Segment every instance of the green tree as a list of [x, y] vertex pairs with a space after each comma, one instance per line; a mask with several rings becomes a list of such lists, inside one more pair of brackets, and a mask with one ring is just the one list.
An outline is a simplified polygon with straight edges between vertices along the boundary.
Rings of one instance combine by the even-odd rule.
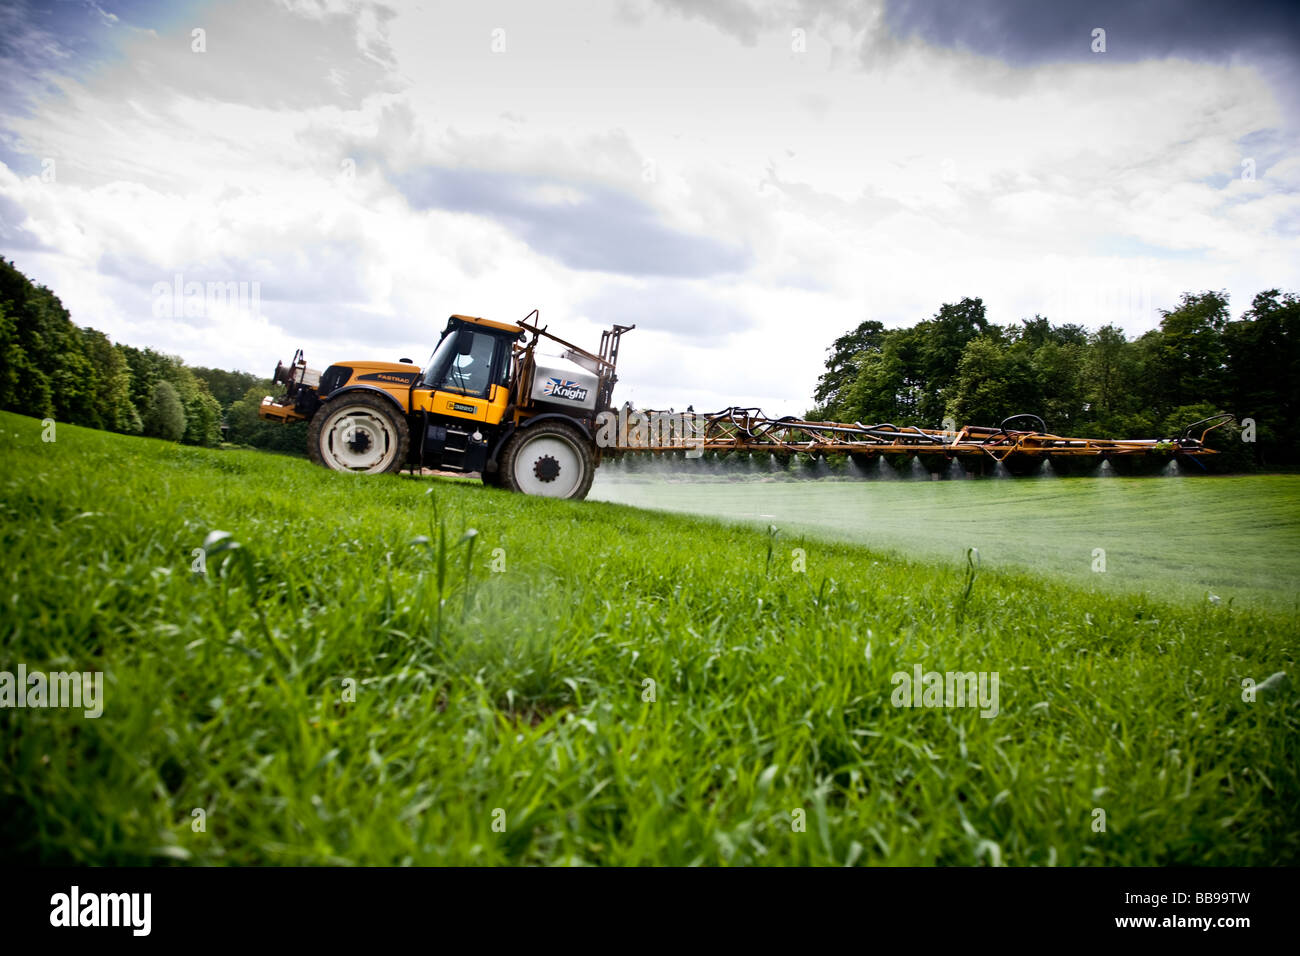
[[249, 389], [256, 385], [260, 386], [265, 390], [269, 390], [270, 386], [269, 380], [251, 373], [194, 366], [191, 370], [197, 379], [205, 383], [210, 393], [219, 403], [222, 409], [227, 409], [232, 404], [242, 398]]
[[1022, 320], [1019, 326], [1010, 326], [1007, 331], [1008, 340], [1014, 343], [1023, 342], [1033, 351], [1049, 343], [1061, 346], [1084, 345], [1088, 340], [1088, 331], [1082, 326], [1073, 324], [1053, 325], [1047, 318], [1036, 314], [1033, 319]]
[[138, 431], [135, 427], [138, 416], [130, 400], [130, 369], [120, 348], [113, 345], [106, 335], [87, 326], [81, 329], [84, 353], [92, 369], [89, 393], [92, 416], [92, 423], [95, 427], [130, 433]]
[[0, 258], [0, 308], [8, 319], [0, 333], [6, 340], [1, 359], [0, 379], [10, 382], [12, 410], [39, 417], [52, 417], [77, 424], [90, 424], [89, 378], [91, 369], [83, 354], [80, 336], [61, 303], [47, 288], [35, 285], [8, 260]]
[[1033, 413], [1042, 406], [1036, 371], [1030, 356], [1024, 348], [1008, 348], [992, 337], [982, 336], [969, 341], [963, 352], [950, 393], [947, 414], [960, 424], [996, 425], [1009, 416], [1025, 412]]
[[175, 389], [186, 415], [186, 429], [181, 439], [183, 443], [211, 447], [220, 443], [221, 406], [209, 393], [205, 382], [197, 377], [178, 356], [163, 356], [162, 375]]
[[1273, 289], [1259, 293], [1239, 321], [1229, 323], [1223, 332], [1226, 357], [1225, 405], [1241, 419], [1249, 418], [1254, 422], [1256, 440], [1250, 448], [1259, 464], [1300, 462], [1300, 390], [1295, 383], [1300, 382], [1300, 296]]
[[842, 393], [843, 419], [850, 421], [860, 421], [866, 424], [889, 422], [901, 426], [921, 423], [918, 410], [923, 394], [923, 381], [915, 369], [919, 336], [915, 329], [889, 331], [880, 351], [867, 351], [859, 355], [857, 373], [853, 382]]
[[199, 445], [205, 447], [215, 447], [221, 443], [221, 428], [222, 410], [218, 401], [206, 391], [206, 385], [202, 385], [185, 405], [186, 429], [182, 439], [184, 443]]
[[1082, 377], [1087, 401], [1090, 405], [1094, 420], [1099, 420], [1127, 409], [1132, 402], [1133, 373], [1136, 367], [1135, 352], [1122, 329], [1113, 325], [1106, 325], [1090, 335], [1082, 363]]
[[956, 375], [961, 358], [968, 343], [989, 330], [983, 299], [966, 297], [954, 304], [944, 303], [933, 318], [917, 325], [913, 331], [918, 332], [913, 360], [908, 367], [908, 377], [915, 381], [919, 390], [916, 413], [921, 422], [936, 423], [944, 416], [947, 403], [946, 391]]
[[9, 313], [4, 302], [0, 302], [0, 408], [43, 418], [53, 414], [53, 405], [48, 380], [42, 371], [33, 365], [23, 345], [19, 331], [17, 317]]
[[1220, 292], [1204, 292], [1199, 294], [1185, 293], [1176, 309], [1163, 310], [1159, 333], [1149, 339], [1148, 367], [1145, 378], [1150, 386], [1148, 393], [1153, 405], [1162, 412], [1174, 406], [1217, 402], [1223, 397], [1227, 351], [1223, 335], [1229, 319], [1227, 294]]
[[144, 435], [179, 442], [186, 432], [186, 418], [184, 409], [175, 388], [170, 382], [164, 380], [156, 383], [143, 416]]
[[829, 349], [831, 354], [824, 363], [827, 371], [820, 376], [814, 392], [814, 399], [825, 414], [832, 418], [838, 417], [843, 414], [843, 393], [858, 376], [859, 365], [866, 353], [879, 353], [887, 334], [882, 323], [872, 320], [865, 320], [855, 329], [835, 339]]
[[1034, 387], [1039, 403], [1036, 409], [1022, 407], [1021, 411], [1036, 412], [1048, 423], [1048, 429], [1060, 433], [1068, 433], [1083, 417], [1085, 403], [1082, 371], [1084, 346], [1070, 342], [1062, 343], [1049, 339], [1033, 350], [1029, 360], [1034, 372]]
[[168, 356], [149, 348], [141, 349], [123, 345], [121, 349], [130, 371], [130, 400], [143, 417], [157, 382], [169, 378], [172, 367], [180, 361], [176, 358]]

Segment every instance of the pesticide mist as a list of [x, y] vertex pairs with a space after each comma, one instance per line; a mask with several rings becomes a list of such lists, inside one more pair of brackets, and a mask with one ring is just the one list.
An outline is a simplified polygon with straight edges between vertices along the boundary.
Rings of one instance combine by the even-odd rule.
[[879, 459], [869, 465], [843, 464], [839, 473], [826, 478], [822, 462], [793, 474], [771, 456], [753, 456], [736, 463], [707, 458], [696, 461], [606, 462], [599, 470], [590, 498], [646, 508], [777, 526], [787, 539], [806, 537], [848, 540], [908, 557], [962, 561], [968, 547], [978, 548], [983, 563], [1061, 576], [1101, 591], [1145, 591], [1154, 597], [1295, 609], [1300, 599], [1300, 476], [1186, 477], [1176, 466], [1152, 477], [1116, 477], [1111, 470], [1078, 477], [1059, 477], [1049, 463], [1029, 477], [1012, 478], [1002, 469], [991, 469], [985, 477], [971, 478], [954, 463], [932, 473], [915, 458], [896, 468]]

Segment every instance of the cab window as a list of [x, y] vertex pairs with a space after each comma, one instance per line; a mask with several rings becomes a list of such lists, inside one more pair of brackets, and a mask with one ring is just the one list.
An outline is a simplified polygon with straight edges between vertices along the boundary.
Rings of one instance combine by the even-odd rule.
[[424, 383], [427, 387], [466, 395], [487, 398], [490, 389], [493, 360], [500, 337], [466, 327], [448, 334], [436, 349], [424, 376]]

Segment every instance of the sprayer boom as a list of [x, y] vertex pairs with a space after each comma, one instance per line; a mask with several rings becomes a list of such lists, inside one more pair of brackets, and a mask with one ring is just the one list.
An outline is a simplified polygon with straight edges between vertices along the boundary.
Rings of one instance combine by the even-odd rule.
[[[711, 413], [656, 411], [631, 411], [625, 406], [608, 424], [617, 428], [615, 439], [601, 443], [614, 452], [686, 452], [688, 458], [706, 452], [756, 451], [821, 455], [846, 454], [873, 455], [904, 454], [933, 454], [946, 456], [988, 456], [999, 462], [1013, 455], [1041, 458], [1077, 456], [1105, 457], [1155, 454], [1203, 456], [1216, 453], [1205, 444], [1206, 434], [1232, 420], [1232, 415], [1221, 415], [1188, 425], [1175, 439], [1097, 439], [1064, 437], [1048, 432], [1039, 416], [1024, 414], [1005, 419], [998, 427], [966, 426], [959, 429], [935, 429], [880, 423], [874, 424], [809, 421], [789, 416], [773, 419], [756, 408], [733, 407]], [[1038, 426], [1034, 428], [1014, 428], [1012, 423]]]

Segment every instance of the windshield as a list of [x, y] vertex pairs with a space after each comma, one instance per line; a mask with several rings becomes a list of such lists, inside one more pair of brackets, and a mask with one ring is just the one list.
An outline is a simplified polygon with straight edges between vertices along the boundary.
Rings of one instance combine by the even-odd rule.
[[457, 351], [458, 329], [453, 329], [448, 331], [435, 349], [425, 370], [422, 382], [426, 387], [434, 387], [438, 378], [440, 370], [446, 367], [450, 360], [450, 356]]
[[486, 397], [489, 390], [492, 362], [498, 339], [496, 335], [461, 326], [446, 335], [432, 356], [424, 377], [424, 384], [429, 387], [459, 392], [463, 394]]

